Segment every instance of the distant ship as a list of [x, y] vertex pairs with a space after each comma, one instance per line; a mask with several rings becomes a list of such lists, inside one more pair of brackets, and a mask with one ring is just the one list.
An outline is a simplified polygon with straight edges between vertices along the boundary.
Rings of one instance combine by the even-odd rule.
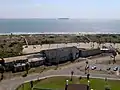
[[58, 20], [69, 20], [69, 18], [58, 18]]

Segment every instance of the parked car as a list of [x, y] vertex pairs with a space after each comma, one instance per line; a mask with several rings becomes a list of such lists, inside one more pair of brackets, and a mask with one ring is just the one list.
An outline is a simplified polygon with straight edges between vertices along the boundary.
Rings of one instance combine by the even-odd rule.
[[112, 69], [114, 70], [112, 71], [116, 71], [120, 68], [116, 67]]
[[94, 70], [98, 67], [95, 66], [92, 66], [91, 69]]
[[107, 71], [110, 71], [111, 70], [110, 66], [108, 69], [107, 67]]

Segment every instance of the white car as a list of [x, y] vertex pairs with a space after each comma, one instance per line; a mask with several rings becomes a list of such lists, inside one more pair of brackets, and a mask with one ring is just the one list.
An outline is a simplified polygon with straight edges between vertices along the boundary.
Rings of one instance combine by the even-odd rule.
[[116, 71], [120, 68], [116, 67], [112, 69], [114, 70], [112, 71]]
[[94, 70], [98, 67], [95, 66], [92, 66], [91, 69]]

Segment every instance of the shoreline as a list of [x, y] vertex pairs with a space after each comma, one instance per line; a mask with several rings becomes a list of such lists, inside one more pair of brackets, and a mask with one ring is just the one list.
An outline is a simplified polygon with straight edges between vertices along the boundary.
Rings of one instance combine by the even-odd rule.
[[31, 34], [64, 34], [62, 35], [67, 34], [78, 34], [76, 35], [84, 34], [82, 35], [87, 34], [120, 34], [120, 33], [116, 32], [112, 33], [114, 32], [10, 32], [6, 33], [0, 33], [0, 35], [9, 35], [14, 34], [15, 35], [28, 34], [28, 35]]

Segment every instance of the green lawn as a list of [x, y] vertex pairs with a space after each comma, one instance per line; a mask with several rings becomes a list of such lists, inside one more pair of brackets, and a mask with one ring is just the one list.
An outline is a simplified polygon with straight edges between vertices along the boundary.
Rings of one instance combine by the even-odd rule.
[[[34, 87], [37, 88], [35, 87], [40, 88], [45, 88], [60, 89], [64, 89], [65, 85], [67, 79], [70, 80], [70, 77], [53, 77], [51, 78], [50, 78], [39, 81], [34, 82]], [[120, 90], [120, 81], [117, 81], [109, 80], [105, 82], [103, 79], [90, 79], [90, 84], [91, 88], [93, 88], [95, 90], [104, 90], [104, 87], [107, 85], [109, 85], [111, 89], [112, 90]], [[74, 76], [73, 81], [69, 81], [69, 83], [80, 84], [78, 83], [87, 84], [87, 82], [86, 78], [82, 78], [80, 81], [79, 78], [75, 77]], [[30, 90], [30, 83], [25, 83], [23, 87], [23, 85], [20, 86], [18, 90]]]

